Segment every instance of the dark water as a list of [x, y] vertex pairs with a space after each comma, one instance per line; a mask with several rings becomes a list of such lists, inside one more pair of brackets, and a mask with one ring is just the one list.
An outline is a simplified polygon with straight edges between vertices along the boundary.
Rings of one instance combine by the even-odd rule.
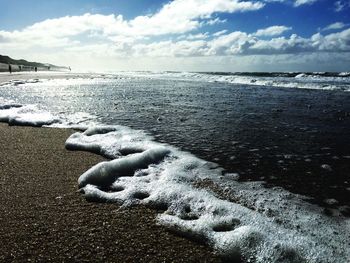
[[214, 82], [161, 79], [115, 77], [117, 78], [86, 81], [79, 84], [66, 81], [58, 85], [50, 82], [38, 85], [28, 84], [0, 87], [0, 97], [11, 98], [22, 104], [35, 103], [47, 108], [56, 113], [87, 112], [97, 116], [100, 121], [107, 124], [118, 124], [144, 130], [155, 136], [157, 141], [169, 143], [198, 156], [218, 163], [229, 171], [239, 173], [241, 180], [265, 180], [267, 186], [278, 185], [296, 193], [308, 195], [321, 205], [332, 206], [323, 201], [332, 198], [337, 199], [339, 205], [350, 204], [350, 92], [244, 85]]

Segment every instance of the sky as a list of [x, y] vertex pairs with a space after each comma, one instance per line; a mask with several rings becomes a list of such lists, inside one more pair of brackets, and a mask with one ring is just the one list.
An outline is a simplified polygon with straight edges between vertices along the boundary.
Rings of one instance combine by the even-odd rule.
[[350, 71], [350, 0], [215, 0], [68, 0], [0, 0], [0, 54], [14, 58], [72, 67], [76, 71], [115, 71], [144, 70], [161, 71], [165, 70], [190, 71]]

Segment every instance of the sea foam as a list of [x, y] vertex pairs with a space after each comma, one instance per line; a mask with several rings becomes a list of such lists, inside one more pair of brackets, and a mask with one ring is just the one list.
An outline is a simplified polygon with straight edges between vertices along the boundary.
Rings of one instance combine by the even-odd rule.
[[19, 104], [6, 104], [1, 106], [0, 117], [0, 122], [6, 122], [10, 125], [34, 126], [39, 127], [45, 125], [49, 125], [59, 121], [60, 120], [49, 112], [39, 110], [36, 105], [29, 105], [23, 106]]
[[[112, 127], [90, 128], [83, 132], [73, 134], [66, 142], [66, 148], [91, 151], [105, 155], [109, 151], [116, 159], [100, 163], [85, 172], [79, 179], [79, 186], [87, 199], [92, 201], [115, 202], [126, 205], [142, 204], [165, 211], [157, 216], [158, 223], [180, 234], [196, 239], [204, 240], [223, 256], [230, 259], [242, 257], [253, 262], [347, 262], [350, 258], [348, 247], [349, 233], [349, 220], [341, 217], [326, 217], [318, 207], [305, 203], [300, 196], [292, 194], [280, 188], [266, 189], [259, 183], [242, 183], [232, 180], [232, 176], [224, 174], [222, 169], [213, 163], [202, 160], [193, 155], [166, 144], [155, 143], [151, 137], [142, 132], [119, 126]], [[197, 186], [203, 184], [212, 185], [205, 189]], [[219, 195], [215, 188], [219, 188], [223, 193]]]
[[350, 262], [349, 244], [350, 236], [350, 221], [340, 215], [336, 217], [326, 216], [319, 207], [302, 201], [305, 197], [290, 193], [279, 187], [265, 189], [260, 182], [243, 183], [236, 181], [237, 175], [227, 174], [216, 164], [200, 159], [189, 153], [167, 144], [157, 142], [144, 132], [121, 126], [108, 126], [74, 123], [40, 110], [33, 105], [27, 106], [9, 104], [0, 107], [0, 120], [7, 123], [39, 126], [44, 125], [64, 127], [78, 127], [83, 131], [72, 134], [66, 141], [66, 148], [72, 150], [81, 150], [93, 152], [111, 159], [95, 165], [79, 177], [78, 182], [80, 190], [88, 200], [102, 202], [115, 202], [124, 206], [141, 204], [158, 209], [157, 222], [175, 232], [193, 239], [204, 241], [224, 257], [229, 259], [242, 258], [254, 262]]
[[122, 72], [117, 73], [125, 76], [155, 79], [180, 80], [187, 81], [216, 82], [238, 85], [260, 86], [265, 87], [297, 88], [304, 89], [329, 90], [350, 91], [349, 82], [350, 84], [349, 73], [345, 72], [337, 74], [332, 74], [329, 76], [324, 73], [317, 72], [313, 73], [258, 73], [254, 74], [226, 73], [210, 73], [188, 72]]
[[36, 105], [24, 105], [8, 101], [0, 106], [0, 122], [4, 122], [10, 125], [39, 127], [46, 126], [54, 127], [59, 128], [72, 128], [85, 130], [88, 127], [97, 123], [92, 119], [97, 119], [90, 114], [78, 112], [74, 114], [62, 115], [55, 115], [47, 111], [41, 109]]
[[117, 72], [114, 74], [94, 74], [89, 78], [78, 77], [73, 79], [69, 78], [65, 79], [53, 79], [39, 80], [35, 79], [29, 80], [13, 80], [8, 82], [0, 83], [0, 86], [16, 86], [23, 85], [27, 87], [33, 86], [37, 87], [51, 85], [49, 86], [59, 88], [63, 86], [92, 84], [101, 85], [112, 82], [116, 79], [133, 79], [137, 78], [173, 80], [180, 81], [223, 83], [238, 85], [242, 85], [268, 87], [291, 88], [323, 90], [346, 91], [350, 91], [350, 72], [345, 72], [328, 74], [320, 72], [308, 73], [259, 73], [254, 74], [226, 73], [214, 73], [184, 72], [134, 72]]

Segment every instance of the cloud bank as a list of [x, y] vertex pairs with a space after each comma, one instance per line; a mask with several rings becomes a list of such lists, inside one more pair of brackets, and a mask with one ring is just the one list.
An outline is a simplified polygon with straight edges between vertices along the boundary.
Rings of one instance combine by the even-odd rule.
[[[249, 59], [258, 56], [274, 56], [276, 61], [277, 56], [288, 55], [350, 53], [350, 29], [346, 29], [347, 25], [340, 21], [324, 27], [322, 31], [337, 30], [343, 31], [326, 34], [316, 33], [308, 38], [302, 37], [294, 33], [292, 27], [285, 25], [274, 25], [251, 32], [221, 30], [216, 32], [204, 31], [216, 25], [225, 26], [226, 20], [219, 16], [223, 13], [231, 13], [254, 12], [263, 8], [265, 3], [256, 1], [220, 0], [215, 1], [203, 0], [175, 0], [165, 5], [156, 13], [127, 20], [121, 15], [86, 14], [79, 16], [67, 16], [38, 22], [21, 30], [9, 31], [0, 30], [0, 50], [9, 54], [32, 54], [34, 60], [45, 59], [49, 62], [68, 64], [64, 61], [74, 58], [73, 64], [81, 66], [91, 64], [91, 67], [113, 67], [120, 68], [123, 60], [122, 70], [131, 60], [144, 59], [181, 58], [188, 58], [186, 63], [194, 63], [201, 57], [207, 61], [220, 57], [232, 57]], [[314, 3], [314, 0], [296, 0], [295, 6]]]

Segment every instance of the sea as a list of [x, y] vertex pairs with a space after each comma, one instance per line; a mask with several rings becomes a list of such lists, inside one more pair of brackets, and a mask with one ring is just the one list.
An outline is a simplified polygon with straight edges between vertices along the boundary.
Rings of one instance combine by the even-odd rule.
[[78, 178], [77, 186], [88, 200], [118, 203], [125, 206], [143, 204], [159, 210], [158, 222], [171, 230], [194, 239], [202, 239], [228, 260], [240, 259], [244, 262], [350, 262], [350, 72], [231, 73], [227, 72], [147, 72], [117, 72], [82, 74], [73, 74], [64, 78], [50, 78], [49, 74], [39, 79], [18, 79], [0, 83], [0, 121], [13, 125], [44, 126], [55, 128], [74, 128], [77, 132], [67, 139], [66, 149], [94, 152], [105, 157], [107, 161], [96, 165]]

